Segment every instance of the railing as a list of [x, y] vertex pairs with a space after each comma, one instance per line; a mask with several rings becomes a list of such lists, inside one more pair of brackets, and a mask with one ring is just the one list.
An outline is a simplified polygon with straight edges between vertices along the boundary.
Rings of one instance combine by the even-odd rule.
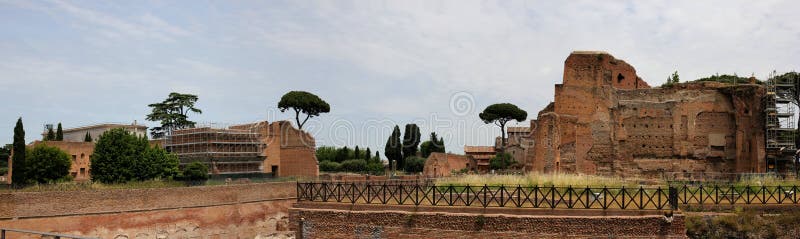
[[38, 235], [44, 237], [51, 237], [55, 239], [67, 238], [78, 239], [98, 239], [96, 238], [77, 236], [60, 234], [43, 232], [26, 230], [18, 229], [0, 228], [0, 239], [4, 239], [8, 238], [6, 236], [7, 232], [14, 232], [24, 234], [31, 234]]
[[702, 205], [706, 204], [721, 205], [727, 204], [732, 205], [738, 204], [765, 205], [798, 204], [800, 198], [797, 196], [798, 186], [723, 186], [715, 185], [705, 186], [701, 185], [696, 187], [684, 185], [678, 189], [678, 200], [681, 205]]
[[589, 188], [525, 186], [451, 186], [437, 186], [433, 184], [404, 184], [365, 182], [358, 183], [326, 182], [297, 182], [298, 201], [333, 202], [359, 204], [377, 204], [427, 206], [467, 206], [494, 207], [586, 209], [623, 209], [658, 210], [677, 209], [678, 202], [677, 198], [678, 190], [674, 188], [628, 188], [624, 187], [616, 188]]
[[382, 182], [368, 181], [370, 182], [298, 182], [297, 187], [298, 201], [351, 203], [358, 204], [410, 205], [419, 206], [461, 206], [490, 207], [589, 209], [673, 210], [683, 205], [800, 205], [799, 186], [722, 186], [718, 185], [704, 186], [693, 186], [687, 185], [649, 188], [641, 187], [637, 188], [615, 187], [592, 188], [544, 186], [452, 186], [438, 186], [428, 181], [419, 181], [415, 183], [386, 181]]

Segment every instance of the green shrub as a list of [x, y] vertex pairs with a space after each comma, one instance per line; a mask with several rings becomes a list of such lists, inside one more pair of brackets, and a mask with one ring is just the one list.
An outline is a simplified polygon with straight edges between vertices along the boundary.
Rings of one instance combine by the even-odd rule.
[[208, 167], [206, 164], [196, 161], [194, 161], [186, 166], [183, 171], [183, 179], [189, 181], [205, 181], [209, 178], [208, 171]]
[[366, 171], [367, 167], [367, 162], [363, 159], [349, 159], [351, 160], [346, 160], [341, 163], [341, 169], [342, 171], [353, 172], [362, 172]]
[[427, 159], [413, 156], [405, 159], [404, 171], [407, 172], [411, 173], [415, 173], [422, 172], [424, 168], [424, 165], [426, 160]]
[[32, 150], [27, 150], [25, 174], [29, 183], [50, 183], [60, 181], [68, 181], [72, 179], [69, 176], [69, 171], [71, 164], [70, 156], [65, 152], [56, 147], [48, 146], [44, 144], [35, 145]]
[[170, 179], [178, 173], [178, 162], [177, 157], [166, 152], [165, 150], [151, 146], [145, 137], [138, 137], [124, 129], [118, 128], [107, 131], [100, 136], [90, 159], [91, 163], [90, 167], [92, 180], [104, 183], [119, 183], [131, 181], [139, 181], [157, 178]]
[[513, 158], [511, 154], [505, 153], [499, 153], [490, 159], [490, 168], [495, 170], [499, 170], [506, 169], [511, 166], [512, 166], [517, 163]]
[[337, 172], [341, 170], [341, 164], [336, 162], [330, 161], [322, 161], [319, 163], [319, 167], [320, 171], [329, 172]]
[[369, 162], [367, 166], [367, 170], [366, 171], [373, 175], [382, 175], [385, 173], [384, 166], [382, 162]]

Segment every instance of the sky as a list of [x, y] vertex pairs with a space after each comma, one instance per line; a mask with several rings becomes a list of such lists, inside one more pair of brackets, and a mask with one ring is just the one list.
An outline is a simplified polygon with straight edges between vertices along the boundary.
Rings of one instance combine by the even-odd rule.
[[316, 137], [317, 145], [370, 147], [381, 152], [394, 125], [419, 124], [424, 140], [432, 130], [444, 138], [448, 152], [463, 153], [463, 145], [491, 145], [500, 128], [480, 121], [477, 114], [489, 104], [511, 102], [528, 112], [528, 121], [553, 99], [554, 85], [562, 81], [564, 59], [574, 50], [603, 50], [635, 66], [638, 75], [652, 85], [659, 85], [676, 70], [684, 81], [716, 74], [735, 74], [765, 79], [772, 70], [783, 72], [800, 70], [800, 1], [479, 1], [463, 0], [344, 1], [52, 1], [0, 0], [0, 144], [11, 143], [16, 119], [22, 116], [28, 142], [39, 139], [44, 125], [62, 123], [67, 128], [98, 123], [138, 123], [153, 127], [158, 123], [145, 121], [149, 103], [161, 102], [171, 91], [199, 95], [197, 105], [204, 113], [189, 118], [200, 123], [221, 125], [294, 119], [294, 115], [277, 111], [277, 102], [287, 91], [302, 90], [316, 94], [331, 104], [331, 112], [312, 119], [304, 128]]

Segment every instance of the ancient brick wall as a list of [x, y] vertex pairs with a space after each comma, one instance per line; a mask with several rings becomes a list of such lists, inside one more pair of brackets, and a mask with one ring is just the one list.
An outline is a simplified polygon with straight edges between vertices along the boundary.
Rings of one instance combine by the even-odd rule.
[[[582, 215], [581, 210], [555, 212], [551, 210], [526, 210], [499, 208], [492, 208], [471, 210], [468, 208], [395, 206], [377, 205], [357, 205], [357, 206], [320, 203], [313, 205], [309, 203], [297, 203], [290, 210], [290, 227], [305, 238], [551, 238], [555, 237], [576, 238], [614, 237], [657, 238], [685, 238], [684, 217], [679, 214], [669, 219], [663, 215], [646, 213], [627, 215], [614, 215], [610, 212], [604, 212], [608, 215]], [[302, 225], [299, 218], [303, 219]]]
[[[288, 209], [295, 200], [296, 186], [294, 182], [215, 186], [152, 189], [40, 192], [0, 193], [0, 227], [23, 229], [107, 238], [206, 238], [216, 236], [220, 238], [253, 238], [259, 235], [282, 234], [292, 234], [288, 230]], [[11, 238], [31, 238], [13, 234]]]
[[569, 172], [626, 176], [644, 175], [649, 176], [661, 175], [666, 172], [706, 173], [763, 172], [763, 116], [761, 108], [761, 98], [764, 94], [764, 88], [758, 85], [741, 85], [733, 86], [720, 83], [686, 83], [667, 88], [651, 88], [638, 77], [634, 68], [606, 53], [598, 52], [575, 52], [566, 59], [563, 83], [555, 86], [555, 102], [539, 113], [531, 128], [535, 144], [525, 161], [527, 170], [546, 172]]
[[287, 121], [278, 121], [270, 124], [265, 130], [267, 147], [265, 147], [265, 154], [267, 158], [264, 162], [264, 172], [271, 173], [275, 167], [278, 172], [276, 176], [284, 177], [287, 176], [310, 177], [315, 177], [319, 175], [318, 163], [316, 158], [315, 149], [315, 140], [311, 135], [295, 128]]

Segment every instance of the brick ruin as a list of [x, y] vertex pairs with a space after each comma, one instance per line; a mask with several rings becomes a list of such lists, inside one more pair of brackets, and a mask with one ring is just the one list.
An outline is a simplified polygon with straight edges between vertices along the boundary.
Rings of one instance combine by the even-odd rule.
[[683, 83], [670, 87], [652, 88], [636, 74], [635, 68], [605, 52], [580, 52], [574, 52], [566, 59], [562, 84], [555, 85], [555, 99], [547, 107], [539, 112], [537, 120], [531, 120], [531, 137], [534, 141], [533, 150], [528, 150], [523, 163], [527, 171], [597, 174], [605, 175], [659, 177], [668, 174], [677, 177], [700, 174], [709, 175], [724, 175], [728, 173], [765, 173], [764, 117], [762, 99], [766, 92], [763, 86], [755, 84], [741, 84], [735, 85], [713, 82], [701, 82]]

